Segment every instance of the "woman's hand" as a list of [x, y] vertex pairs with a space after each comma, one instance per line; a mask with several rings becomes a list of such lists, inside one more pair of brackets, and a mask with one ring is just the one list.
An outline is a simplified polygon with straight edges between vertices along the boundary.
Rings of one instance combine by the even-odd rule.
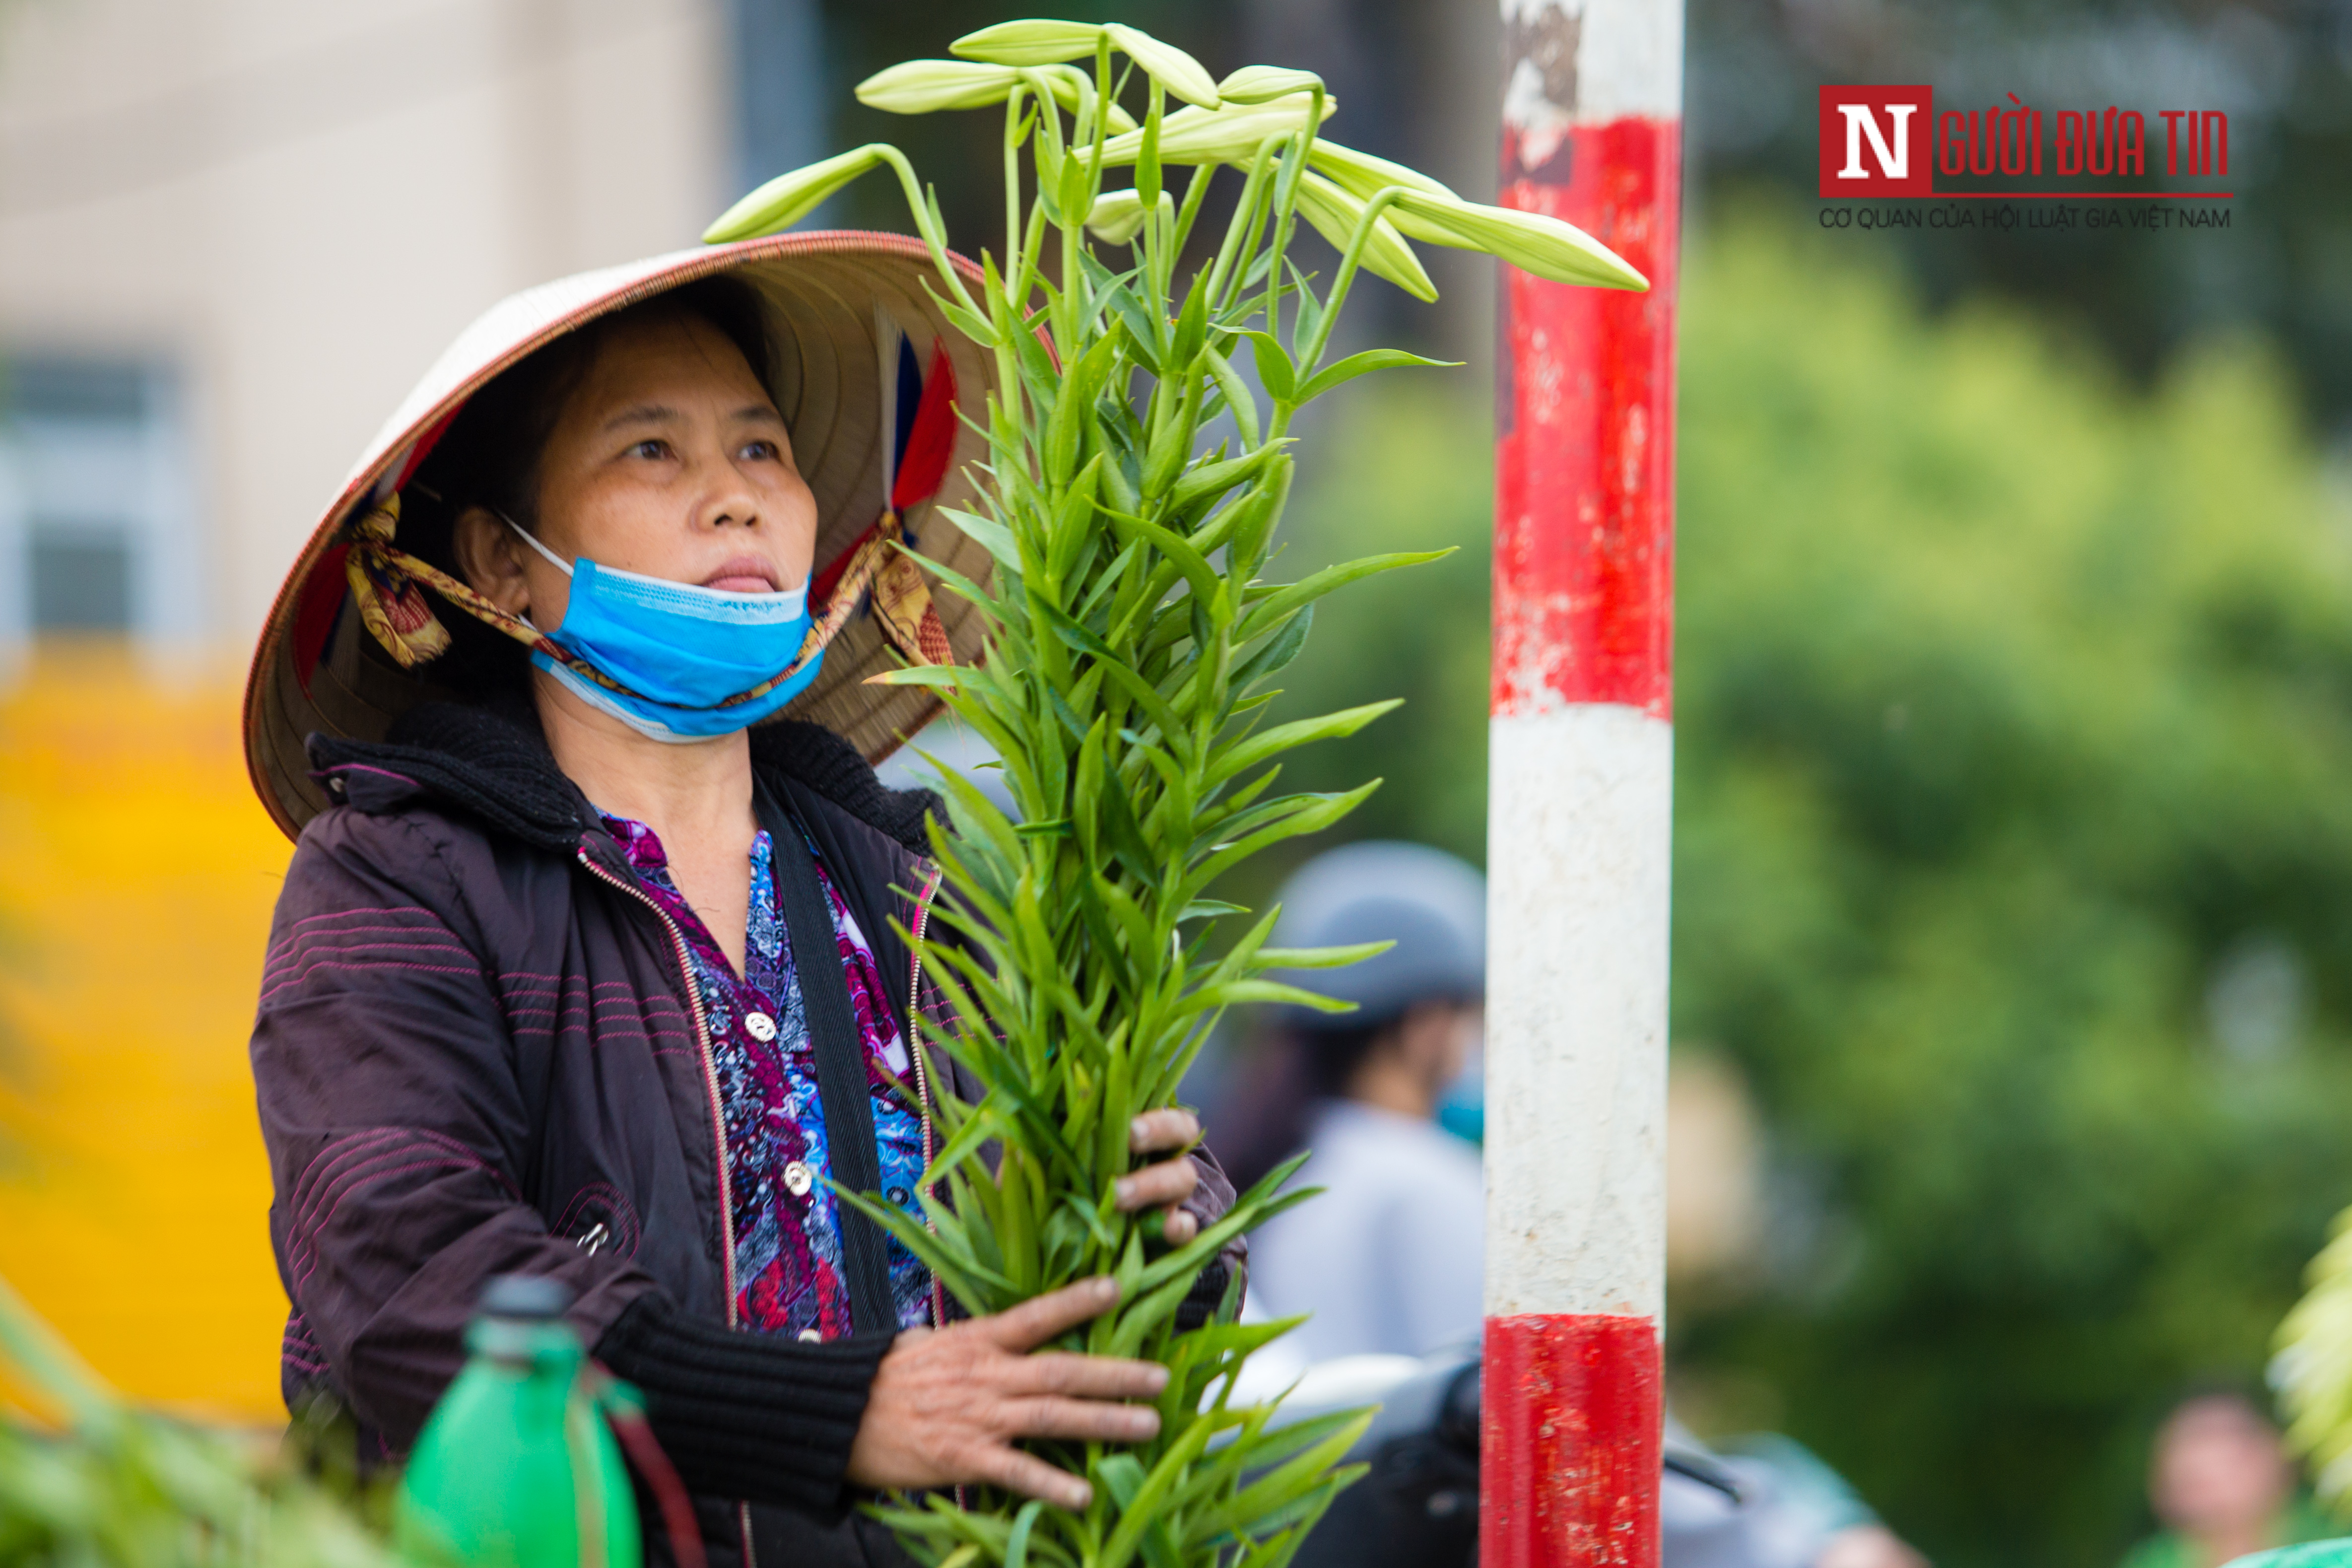
[[[1079, 1510], [1092, 1499], [1088, 1484], [1012, 1446], [1024, 1437], [1144, 1442], [1159, 1432], [1158, 1412], [1117, 1402], [1155, 1398], [1166, 1385], [1167, 1371], [1155, 1363], [1064, 1352], [1027, 1353], [1116, 1304], [1118, 1293], [1112, 1280], [1097, 1278], [1036, 1299], [1006, 1312], [932, 1330], [903, 1331], [879, 1365], [850, 1458], [848, 1479], [866, 1487], [913, 1489], [982, 1481]], [[1142, 1113], [1129, 1124], [1129, 1150], [1169, 1156], [1117, 1180], [1113, 1199], [1121, 1212], [1161, 1211], [1163, 1240], [1180, 1247], [1198, 1236], [1199, 1220], [1181, 1206], [1200, 1184], [1190, 1152], [1202, 1136], [1199, 1121], [1190, 1111], [1170, 1109]]]
[[1024, 1437], [1129, 1443], [1150, 1440], [1160, 1427], [1157, 1411], [1119, 1401], [1155, 1398], [1167, 1385], [1168, 1370], [1153, 1363], [1066, 1352], [1028, 1352], [1116, 1305], [1119, 1292], [1114, 1280], [1097, 1277], [1042, 1296], [1003, 1313], [931, 1329], [903, 1330], [879, 1363], [846, 1473], [851, 1483], [870, 1488], [917, 1489], [983, 1482], [1081, 1511], [1092, 1500], [1088, 1483], [1012, 1446]]
[[1162, 1211], [1162, 1237], [1170, 1247], [1182, 1246], [1196, 1237], [1200, 1226], [1196, 1216], [1181, 1206], [1198, 1186], [1198, 1169], [1188, 1152], [1201, 1140], [1201, 1124], [1192, 1112], [1173, 1108], [1139, 1113], [1130, 1123], [1129, 1151], [1139, 1153], [1167, 1153], [1171, 1155], [1118, 1180], [1113, 1189], [1117, 1208], [1129, 1214], [1155, 1206]]

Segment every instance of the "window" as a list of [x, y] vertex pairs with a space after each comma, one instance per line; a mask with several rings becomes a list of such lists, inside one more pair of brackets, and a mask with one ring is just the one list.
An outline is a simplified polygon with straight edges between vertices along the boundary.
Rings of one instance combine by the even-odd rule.
[[158, 652], [201, 638], [209, 619], [193, 508], [193, 482], [173, 379], [157, 366], [122, 360], [30, 353], [0, 357], [0, 652], [18, 650], [30, 639], [61, 636], [123, 637]]
[[[824, 156], [829, 151], [824, 107], [831, 87], [824, 76], [821, 0], [730, 0], [730, 57], [736, 68], [738, 189], [746, 190]], [[829, 227], [839, 203], [834, 202], [803, 223], [802, 227]]]
[[131, 630], [129, 542], [118, 533], [107, 536], [82, 530], [52, 528], [35, 521], [29, 544], [31, 630], [36, 634], [62, 632], [127, 633]]

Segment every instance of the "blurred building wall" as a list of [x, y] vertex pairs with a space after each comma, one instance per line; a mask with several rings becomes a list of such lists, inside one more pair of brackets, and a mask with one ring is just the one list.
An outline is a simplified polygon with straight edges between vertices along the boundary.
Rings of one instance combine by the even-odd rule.
[[736, 187], [732, 14], [715, 0], [16, 0], [0, 7], [0, 1268], [105, 1372], [134, 1394], [252, 1419], [274, 1419], [282, 1310], [263, 1224], [268, 1196], [244, 1052], [269, 910], [288, 851], [250, 796], [236, 737], [240, 664], [285, 569], [381, 418], [467, 320], [508, 291], [573, 270], [688, 245]]
[[144, 362], [170, 368], [184, 391], [205, 563], [189, 590], [207, 599], [207, 629], [233, 644], [250, 639], [284, 567], [375, 426], [458, 328], [502, 294], [559, 274], [690, 244], [729, 192], [730, 100], [716, 0], [21, 0], [0, 15], [0, 353]]

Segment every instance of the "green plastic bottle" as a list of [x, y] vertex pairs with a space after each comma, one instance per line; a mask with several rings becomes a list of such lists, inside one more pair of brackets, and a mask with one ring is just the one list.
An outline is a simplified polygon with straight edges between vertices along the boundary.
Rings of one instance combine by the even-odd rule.
[[427, 1421], [410, 1458], [395, 1502], [394, 1544], [414, 1562], [463, 1568], [642, 1568], [642, 1544], [636, 1508], [619, 1448], [599, 1409], [600, 1397], [578, 1336], [562, 1319], [572, 1292], [555, 1280], [510, 1275], [491, 1281], [466, 1338], [471, 1357]]
[[2352, 1539], [2339, 1539], [2286, 1547], [2233, 1560], [2228, 1568], [2352, 1568]]

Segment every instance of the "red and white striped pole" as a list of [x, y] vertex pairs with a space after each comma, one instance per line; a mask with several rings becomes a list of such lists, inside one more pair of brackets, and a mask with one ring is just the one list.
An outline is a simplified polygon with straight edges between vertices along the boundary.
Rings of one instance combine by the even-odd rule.
[[1490, 797], [1486, 1311], [1480, 1561], [1485, 1568], [1657, 1568], [1662, 1421], [1661, 1365], [1671, 769], [1673, 350], [1680, 179], [1682, 0], [1502, 0], [1507, 46], [1500, 203], [1568, 219], [1606, 244], [1652, 280], [1647, 295], [1570, 287], [1501, 269]]

